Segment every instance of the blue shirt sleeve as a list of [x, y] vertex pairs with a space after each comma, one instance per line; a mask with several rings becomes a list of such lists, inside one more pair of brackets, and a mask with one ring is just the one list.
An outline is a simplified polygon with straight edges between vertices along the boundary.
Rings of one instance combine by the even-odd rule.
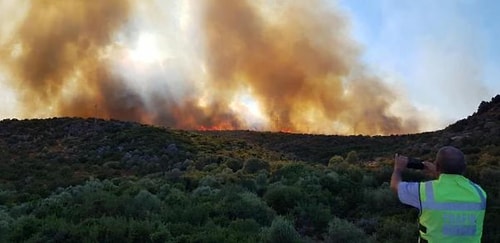
[[419, 190], [419, 183], [417, 182], [400, 182], [398, 186], [398, 197], [399, 199], [402, 203], [418, 208], [420, 211], [421, 209]]

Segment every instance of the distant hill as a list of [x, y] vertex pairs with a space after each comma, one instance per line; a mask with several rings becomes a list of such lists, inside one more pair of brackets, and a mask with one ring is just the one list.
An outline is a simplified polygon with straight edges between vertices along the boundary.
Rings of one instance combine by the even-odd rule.
[[439, 132], [440, 136], [444, 139], [445, 144], [451, 144], [461, 148], [469, 156], [472, 161], [479, 159], [479, 156], [486, 154], [500, 156], [500, 150], [497, 149], [500, 145], [500, 95], [497, 95], [489, 101], [484, 101], [479, 105], [478, 109], [475, 113], [464, 119], [458, 121], [450, 125], [443, 130]]
[[500, 131], [500, 94], [491, 99], [491, 101], [482, 101], [479, 106], [476, 112], [470, 116], [464, 119], [460, 120], [449, 126], [444, 131], [451, 132], [464, 132], [468, 133], [475, 132], [479, 132], [487, 134], [498, 134]]

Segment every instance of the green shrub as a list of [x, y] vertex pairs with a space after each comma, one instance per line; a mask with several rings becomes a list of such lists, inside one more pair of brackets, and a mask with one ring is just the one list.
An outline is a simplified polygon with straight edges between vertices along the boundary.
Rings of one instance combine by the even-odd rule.
[[326, 189], [332, 193], [336, 193], [342, 189], [340, 186], [342, 185], [339, 183], [340, 179], [340, 177], [338, 173], [334, 172], [331, 172], [327, 174], [320, 177], [319, 182], [322, 187], [322, 188]]
[[108, 161], [103, 164], [103, 167], [109, 169], [121, 169], [121, 163], [118, 161]]
[[[326, 238], [326, 242], [333, 242], [331, 243], [339, 242], [346, 243], [344, 242], [355, 243], [368, 242], [368, 237], [363, 230], [362, 230], [349, 221], [335, 217], [329, 223], [328, 228], [328, 232]], [[404, 240], [400, 242], [405, 242]]]
[[189, 235], [189, 240], [179, 240], [177, 241], [184, 242], [196, 242], [213, 243], [226, 242], [227, 240], [227, 230], [223, 228], [212, 223], [208, 223], [202, 227], [197, 228], [195, 232], [191, 232], [190, 237]]
[[7, 212], [1, 205], [0, 207], [0, 242], [7, 242], [7, 238], [8, 234], [11, 230], [10, 228], [12, 224], [13, 220], [14, 221]]
[[307, 204], [301, 204], [295, 209], [294, 216], [295, 214], [296, 227], [301, 230], [299, 231], [303, 234], [312, 236], [316, 235], [320, 235], [326, 231], [329, 222], [332, 217], [329, 206], [321, 204], [311, 203]]
[[291, 211], [303, 198], [303, 193], [297, 188], [292, 186], [278, 185], [272, 185], [264, 195], [264, 199], [270, 207], [274, 209], [279, 214], [284, 215]]
[[257, 188], [256, 183], [254, 179], [246, 178], [239, 180], [239, 185], [247, 190], [251, 192], [256, 192], [257, 190]]
[[373, 212], [381, 212], [388, 209], [393, 208], [399, 205], [399, 202], [397, 198], [387, 185], [374, 189], [370, 188], [364, 189], [363, 198], [363, 203], [366, 207], [366, 210]]
[[199, 226], [200, 226], [206, 223], [209, 219], [209, 214], [212, 210], [213, 205], [203, 204], [193, 204], [195, 205], [190, 205], [184, 206], [181, 215], [179, 219], [183, 222], [187, 222], [192, 225]]
[[244, 172], [252, 174], [257, 172], [261, 170], [269, 170], [270, 166], [268, 161], [267, 163], [267, 161], [255, 158], [251, 158], [247, 160], [246, 160], [244, 164], [243, 169]]
[[212, 163], [214, 164], [209, 164], [203, 167], [202, 171], [210, 172], [215, 170], [220, 167], [217, 165], [219, 164]]
[[281, 168], [274, 172], [272, 176], [272, 181], [279, 181], [284, 184], [291, 185], [295, 184], [299, 179], [304, 177], [310, 173], [312, 173], [312, 170], [304, 164], [302, 163], [290, 163], [285, 165]]
[[255, 178], [256, 191], [259, 196], [262, 196], [263, 194], [267, 189], [268, 185], [268, 181], [267, 174], [265, 173], [259, 173]]
[[193, 190], [192, 194], [195, 198], [198, 197], [209, 197], [216, 194], [219, 190], [217, 189], [215, 189], [209, 186], [205, 186], [203, 185], [198, 187], [194, 190]]
[[232, 221], [228, 227], [231, 231], [242, 232], [248, 233], [251, 234], [258, 234], [260, 230], [260, 225], [253, 219], [237, 219], [233, 221]]
[[218, 182], [217, 178], [211, 175], [206, 175], [208, 176], [204, 176], [199, 182], [199, 186], [209, 186], [214, 188], [218, 188], [220, 187], [220, 183]]
[[345, 159], [341, 156], [339, 155], [335, 155], [330, 158], [328, 163], [328, 167], [331, 167], [335, 165], [343, 162], [344, 160]]
[[6, 205], [10, 204], [13, 200], [15, 196], [16, 192], [14, 191], [4, 190], [0, 188], [0, 205]]
[[233, 242], [237, 243], [244, 242], [252, 243], [255, 242], [259, 242], [259, 235], [261, 231], [260, 225], [253, 219], [238, 219], [231, 222], [227, 229], [228, 234], [224, 242]]
[[500, 242], [500, 227], [498, 227], [498, 223], [500, 222], [500, 206], [497, 200], [497, 204], [493, 206], [489, 201], [490, 205], [488, 205], [484, 220], [483, 233], [482, 242]]
[[262, 225], [269, 225], [272, 221], [275, 216], [275, 212], [263, 201], [256, 194], [244, 191], [245, 192], [226, 192], [219, 205], [217, 205], [217, 211], [223, 213], [227, 218], [231, 220], [238, 219], [253, 219], [257, 222]]
[[225, 162], [226, 166], [232, 170], [234, 172], [235, 172], [243, 168], [244, 162], [242, 160], [234, 158], [230, 158]]
[[417, 242], [418, 236], [418, 225], [416, 221], [410, 221], [406, 219], [395, 217], [387, 217], [389, 218], [384, 218], [377, 229], [376, 236], [377, 242], [392, 242], [396, 243], [399, 242]]
[[162, 201], [148, 191], [146, 190], [141, 190], [133, 199], [127, 207], [128, 211], [127, 215], [131, 215], [139, 218], [143, 218], [152, 214], [157, 214], [160, 210], [163, 204]]
[[499, 201], [500, 199], [500, 190], [497, 189], [500, 187], [500, 169], [490, 168], [485, 168], [480, 171], [480, 180], [479, 185], [486, 191], [487, 195], [489, 201]]
[[269, 229], [265, 233], [265, 242], [276, 243], [297, 243], [301, 242], [300, 236], [293, 226], [291, 222], [281, 217], [276, 217], [273, 221]]
[[67, 222], [66, 220], [52, 216], [48, 217], [40, 220], [41, 226], [38, 231], [29, 241], [36, 242], [75, 242], [82, 241], [83, 237], [77, 233], [76, 227], [71, 222]]
[[495, 166], [499, 165], [500, 162], [499, 161], [500, 158], [493, 156], [488, 153], [484, 153], [479, 156], [478, 164], [481, 166]]
[[[157, 230], [149, 235], [151, 242], [157, 243], [168, 242], [169, 242], [168, 239], [169, 241], [172, 237], [171, 233], [170, 232], [166, 226], [162, 224], [159, 224], [156, 229]], [[141, 241], [141, 239], [138, 240]]]
[[31, 215], [27, 216], [22, 216], [16, 219], [12, 224], [10, 228], [9, 237], [9, 242], [25, 242], [38, 232], [41, 226], [41, 222], [38, 219]]
[[167, 205], [188, 205], [190, 202], [190, 200], [186, 194], [186, 193], [176, 188], [172, 188], [169, 193], [164, 200]]
[[347, 155], [345, 161], [346, 162], [350, 164], [354, 164], [359, 162], [359, 157], [357, 152], [355, 151], [350, 151]]
[[198, 157], [194, 164], [196, 168], [196, 169], [201, 170], [206, 166], [212, 164], [218, 165], [221, 161], [222, 159], [220, 156], [208, 154], [206, 154]]

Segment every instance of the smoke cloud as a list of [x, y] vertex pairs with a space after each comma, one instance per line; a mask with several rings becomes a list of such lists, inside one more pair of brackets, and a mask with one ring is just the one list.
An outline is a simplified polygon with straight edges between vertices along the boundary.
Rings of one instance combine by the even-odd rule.
[[[113, 0], [101, 1], [74, 0], [70, 1], [36, 0], [29, 3], [24, 17], [10, 34], [0, 50], [0, 65], [6, 70], [8, 82], [18, 95], [19, 115], [28, 117], [55, 116], [99, 117], [129, 120], [184, 129], [249, 129], [313, 133], [348, 134], [389, 134], [419, 132], [419, 121], [407, 116], [395, 114], [393, 105], [404, 99], [378, 78], [366, 72], [359, 60], [359, 50], [349, 37], [348, 20], [322, 1], [236, 1], [228, 0], [180, 1], [167, 7], [154, 1]], [[415, 110], [410, 106], [405, 110]]]
[[18, 93], [24, 114], [47, 115], [96, 116], [96, 107], [103, 107], [107, 113], [118, 118], [134, 118], [138, 115], [135, 106], [129, 107], [128, 103], [137, 101], [132, 93], [125, 88], [122, 81], [114, 77], [104, 56], [105, 47], [113, 41], [113, 33], [124, 24], [131, 9], [130, 2], [119, 0], [92, 2], [82, 0], [72, 1], [56, 1], [42, 0], [29, 2], [30, 6], [25, 18], [10, 39], [11, 53], [2, 53], [2, 56], [10, 56], [7, 65]]

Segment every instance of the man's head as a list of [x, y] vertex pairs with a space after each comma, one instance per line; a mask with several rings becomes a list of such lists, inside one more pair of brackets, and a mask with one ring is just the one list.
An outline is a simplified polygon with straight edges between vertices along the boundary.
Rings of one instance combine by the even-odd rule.
[[454, 147], [450, 146], [445, 146], [440, 149], [437, 153], [435, 161], [436, 169], [438, 173], [449, 174], [456, 174], [461, 175], [465, 172], [466, 164], [465, 160], [464, 155], [460, 150]]

